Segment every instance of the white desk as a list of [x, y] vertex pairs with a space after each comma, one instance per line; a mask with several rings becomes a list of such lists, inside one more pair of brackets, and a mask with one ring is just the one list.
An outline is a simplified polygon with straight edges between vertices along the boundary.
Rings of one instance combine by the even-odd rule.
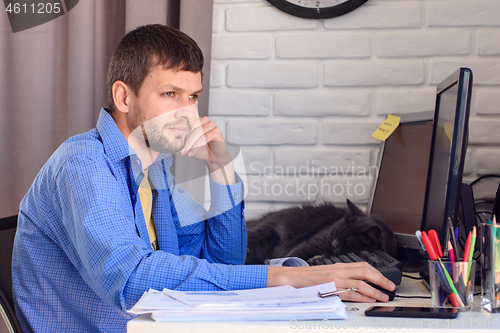
[[[455, 331], [471, 333], [475, 331], [483, 331], [488, 328], [498, 332], [500, 328], [500, 314], [491, 314], [480, 309], [480, 296], [476, 296], [474, 302], [474, 309], [469, 311], [461, 312], [456, 319], [425, 319], [366, 317], [363, 311], [375, 304], [363, 303], [346, 303], [346, 307], [355, 307], [360, 311], [348, 311], [348, 320], [299, 321], [243, 322], [206, 322], [178, 323], [174, 322], [162, 323], [153, 321], [149, 315], [143, 315], [130, 321], [127, 326], [127, 333], [186, 332], [215, 333], [270, 333], [306, 331], [326, 331], [341, 330], [361, 332], [377, 332], [381, 329], [397, 330], [414, 329], [419, 329], [419, 332], [430, 332], [435, 333], [439, 330], [446, 329], [451, 329]], [[431, 295], [421, 281], [404, 278], [401, 284], [397, 289], [397, 294], [406, 295]], [[376, 305], [395, 306], [431, 306], [431, 299], [408, 299], [396, 298], [393, 302], [380, 303]]]

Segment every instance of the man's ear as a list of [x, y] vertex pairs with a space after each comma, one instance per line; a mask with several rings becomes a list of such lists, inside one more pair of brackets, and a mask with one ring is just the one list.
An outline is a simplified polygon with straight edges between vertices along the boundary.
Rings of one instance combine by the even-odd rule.
[[112, 92], [114, 103], [115, 109], [119, 112], [124, 113], [128, 113], [129, 109], [130, 96], [132, 92], [131, 88], [122, 81], [115, 81], [112, 86]]

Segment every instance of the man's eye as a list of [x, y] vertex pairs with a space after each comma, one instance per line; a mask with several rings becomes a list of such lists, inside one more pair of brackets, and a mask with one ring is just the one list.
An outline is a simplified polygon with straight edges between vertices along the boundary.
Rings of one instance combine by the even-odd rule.
[[190, 95], [190, 98], [194, 100], [197, 100], [199, 95], [193, 94], [195, 95]]
[[169, 92], [165, 93], [166, 96], [171, 97], [174, 95], [174, 92]]

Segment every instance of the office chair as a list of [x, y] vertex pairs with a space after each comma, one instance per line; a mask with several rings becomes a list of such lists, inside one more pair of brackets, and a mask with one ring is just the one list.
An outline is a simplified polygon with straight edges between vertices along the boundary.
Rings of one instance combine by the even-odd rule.
[[12, 282], [11, 269], [13, 245], [17, 224], [17, 215], [0, 219], [0, 333], [23, 333], [14, 311], [14, 304], [12, 290]]

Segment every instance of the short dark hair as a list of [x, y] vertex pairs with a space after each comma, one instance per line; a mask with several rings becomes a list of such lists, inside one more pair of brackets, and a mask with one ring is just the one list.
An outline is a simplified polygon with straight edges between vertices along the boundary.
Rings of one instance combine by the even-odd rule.
[[161, 65], [166, 69], [181, 70], [196, 73], [201, 73], [203, 68], [204, 60], [203, 55], [201, 50], [194, 40], [184, 33], [174, 28], [159, 24], [141, 26], [131, 31], [124, 36], [114, 51], [112, 55], [108, 71], [107, 81], [108, 95], [108, 112], [113, 111], [115, 107], [113, 98], [112, 89], [114, 82], [118, 81], [122, 81], [133, 89], [136, 96], [145, 78], [152, 67]]

